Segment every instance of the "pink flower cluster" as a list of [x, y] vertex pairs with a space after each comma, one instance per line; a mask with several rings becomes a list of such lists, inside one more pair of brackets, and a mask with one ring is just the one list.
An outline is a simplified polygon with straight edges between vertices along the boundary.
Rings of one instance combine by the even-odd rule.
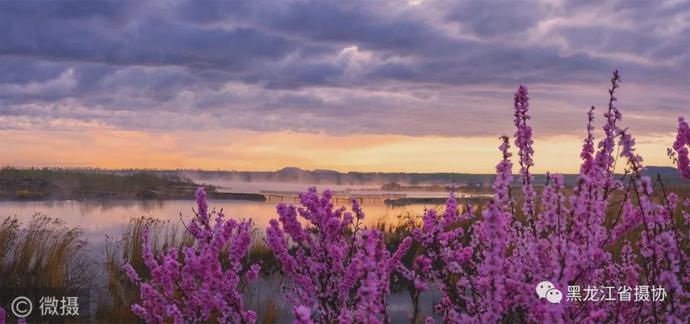
[[676, 159], [677, 167], [680, 172], [682, 177], [686, 179], [690, 179], [690, 160], [688, 151], [690, 147], [690, 128], [687, 122], [683, 117], [678, 117], [678, 125], [676, 139], [673, 145], [673, 149], [677, 155]]
[[518, 153], [520, 169], [520, 177], [522, 184], [522, 189], [524, 198], [524, 202], [522, 210], [524, 214], [533, 218], [535, 210], [535, 205], [536, 193], [533, 186], [534, 178], [529, 171], [530, 167], [534, 165], [533, 160], [534, 151], [532, 146], [533, 142], [532, 137], [532, 128], [527, 124], [530, 117], [528, 113], [529, 107], [529, 100], [527, 87], [520, 85], [514, 97], [514, 123], [516, 127], [515, 138], [515, 144], [518, 149]]
[[287, 278], [291, 281], [287, 289], [286, 297], [294, 306], [295, 323], [380, 323], [387, 322], [386, 305], [390, 290], [390, 277], [392, 272], [401, 266], [400, 259], [408, 250], [412, 240], [408, 236], [393, 254], [389, 253], [384, 244], [382, 233], [377, 230], [359, 228], [364, 214], [357, 200], [352, 199], [352, 211], [348, 211], [344, 208], [334, 209], [331, 199], [331, 192], [327, 190], [320, 197], [315, 188], [311, 188], [305, 193], [300, 195], [302, 207], [283, 204], [277, 205], [278, 220], [272, 219], [266, 231], [266, 239]]
[[[574, 187], [567, 190], [563, 175], [547, 173], [545, 185], [538, 186], [530, 169], [535, 163], [527, 87], [519, 86], [514, 99], [515, 144], [521, 191], [513, 192], [513, 167], [510, 138], [502, 135], [499, 149], [502, 157], [497, 165], [493, 199], [478, 212], [471, 205], [459, 206], [455, 193], [450, 193], [443, 212], [429, 208], [407, 238], [390, 253], [379, 230], [362, 228], [364, 213], [358, 201], [353, 199], [351, 209], [333, 207], [331, 191], [326, 190], [320, 196], [314, 187], [300, 195], [301, 206], [282, 204], [277, 205], [278, 219], [271, 219], [265, 238], [288, 281], [285, 289], [296, 323], [381, 323], [389, 321], [386, 309], [392, 275], [398, 273], [410, 282], [414, 307], [412, 321], [417, 322], [420, 293], [433, 287], [438, 287], [440, 298], [434, 309], [436, 316], [449, 323], [541, 322], [646, 322], [687, 323], [690, 318], [690, 201], [668, 192], [660, 176], [655, 181], [644, 175], [643, 161], [636, 151], [634, 138], [628, 130], [619, 126], [623, 116], [617, 105], [616, 90], [621, 85], [617, 70], [611, 79], [608, 108], [604, 114], [603, 136], [595, 147], [594, 106], [588, 111], [586, 133], [580, 156], [582, 163]], [[207, 321], [250, 323], [256, 321], [256, 314], [244, 309], [239, 287], [241, 280], [254, 280], [260, 271], [257, 265], [246, 267], [242, 261], [249, 250], [251, 222], [226, 220], [222, 213], [209, 212], [204, 191], [197, 191], [198, 216], [187, 226], [196, 243], [179, 253], [175, 247], [155, 257], [145, 231], [143, 253], [152, 280], [145, 282], [129, 263], [124, 268], [131, 280], [140, 285], [141, 301], [131, 309], [147, 322], [160, 323], [172, 320], [176, 323]], [[534, 288], [541, 281], [549, 281], [565, 295], [570, 287], [615, 287], [646, 286], [664, 288], [664, 300], [650, 302], [611, 300], [596, 302], [564, 299], [557, 304], [538, 297]], [[682, 177], [690, 178], [690, 126], [680, 117], [677, 137], [673, 148]], [[401, 259], [414, 243], [416, 255], [410, 269], [402, 265]], [[624, 173], [615, 173], [618, 159], [624, 160]]]
[[[522, 85], [515, 94], [515, 132], [520, 170], [521, 196], [514, 196], [511, 189], [512, 177], [508, 137], [503, 137], [500, 148], [503, 158], [496, 168], [497, 174], [494, 186], [494, 199], [481, 211], [481, 219], [476, 219], [469, 205], [459, 214], [454, 193], [450, 195], [443, 216], [430, 209], [424, 216], [422, 226], [412, 233], [423, 249], [418, 259], [429, 269], [407, 271], [406, 277], [426, 281], [418, 287], [437, 285], [441, 292], [441, 298], [435, 309], [445, 322], [455, 323], [534, 322], [624, 322], [632, 319], [647, 322], [687, 323], [690, 316], [690, 270], [689, 233], [682, 229], [690, 224], [687, 209], [683, 210], [675, 193], [666, 193], [663, 183], [642, 175], [642, 159], [635, 151], [635, 141], [628, 131], [619, 127], [622, 115], [616, 104], [615, 90], [619, 87], [620, 76], [615, 72], [611, 80], [609, 107], [605, 114], [604, 134], [595, 153], [593, 128], [594, 107], [588, 113], [587, 132], [581, 153], [582, 163], [576, 185], [571, 194], [566, 193], [563, 176], [548, 174], [538, 205], [532, 176], [528, 167], [533, 166], [532, 133], [528, 123], [528, 92]], [[611, 286], [618, 287], [643, 285], [663, 287], [668, 294], [663, 301], [649, 302], [606, 301], [600, 302], [564, 301], [552, 304], [536, 296], [535, 285], [542, 281], [550, 281], [565, 294], [568, 286]], [[687, 164], [688, 127], [682, 118], [679, 123], [679, 134], [674, 148], [679, 154], [678, 163], [682, 173]], [[619, 179], [614, 173], [616, 161], [616, 143], [620, 157], [626, 161], [626, 172]], [[516, 211], [519, 202], [521, 213]]]
[[187, 228], [195, 240], [193, 246], [184, 247], [181, 252], [175, 247], [169, 248], [167, 252], [155, 255], [152, 249], [148, 228], [143, 233], [143, 257], [151, 278], [149, 281], [142, 280], [130, 263], [124, 264], [124, 269], [130, 279], [139, 285], [141, 302], [132, 306], [132, 311], [148, 323], [163, 323], [171, 321], [175, 323], [203, 322], [214, 321], [222, 323], [255, 323], [256, 313], [244, 309], [242, 295], [238, 289], [242, 280], [254, 280], [260, 270], [258, 265], [244, 267], [243, 260], [247, 254], [251, 243], [251, 221], [236, 222], [232, 219], [225, 219], [223, 212], [208, 211], [206, 192], [200, 187], [196, 192], [197, 200], [196, 218], [191, 221]]

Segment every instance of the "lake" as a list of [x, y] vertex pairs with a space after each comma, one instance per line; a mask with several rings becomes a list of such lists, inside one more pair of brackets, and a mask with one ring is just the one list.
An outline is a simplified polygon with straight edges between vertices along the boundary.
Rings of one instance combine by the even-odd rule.
[[[94, 277], [93, 288], [89, 291], [94, 296], [100, 296], [107, 287], [102, 276], [106, 236], [119, 239], [130, 219], [143, 216], [150, 217], [178, 224], [182, 223], [180, 212], [185, 223], [194, 216], [195, 200], [191, 197], [184, 200], [52, 200], [30, 201], [0, 201], [0, 219], [10, 216], [15, 216], [25, 225], [37, 212], [61, 220], [70, 227], [79, 226], [83, 231], [83, 237], [89, 242], [84, 251], [93, 261]], [[226, 216], [238, 219], [246, 218], [254, 221], [256, 227], [262, 232], [272, 218], [277, 218], [276, 203], [239, 200], [220, 200], [210, 199], [208, 208], [223, 209]], [[269, 278], [262, 278], [247, 292], [246, 301], [248, 306], [259, 310], [268, 300], [277, 301], [277, 312], [282, 320], [291, 320], [292, 314], [289, 304], [282, 300], [281, 288], [284, 278], [273, 276]], [[366, 215], [365, 224], [372, 224], [381, 221], [389, 223], [395, 223], [400, 215], [409, 213], [421, 215], [425, 208], [433, 208], [437, 205], [416, 204], [403, 206], [396, 206], [380, 203], [362, 204]], [[403, 292], [392, 293], [388, 306], [390, 318], [394, 321], [406, 321], [411, 305], [410, 297]], [[273, 186], [253, 184], [237, 191], [248, 192], [260, 192], [268, 189], [291, 191], [298, 189], [304, 190], [306, 186]], [[436, 292], [430, 291], [422, 295], [422, 308], [429, 311], [438, 297]], [[375, 192], [374, 188], [350, 188], [334, 186], [334, 190], [349, 191], [363, 190], [369, 193]], [[432, 194], [424, 192], [413, 196], [427, 196]]]
[[[16, 216], [25, 224], [35, 213], [41, 213], [53, 218], [58, 218], [62, 220], [69, 226], [80, 226], [84, 232], [84, 237], [89, 243], [89, 251], [99, 250], [105, 240], [106, 235], [116, 238], [120, 237], [129, 219], [142, 216], [146, 216], [181, 224], [180, 213], [186, 223], [193, 217], [192, 208], [196, 208], [194, 199], [187, 200], [85, 200], [81, 201], [71, 200], [21, 201], [0, 201], [0, 219], [9, 216]], [[277, 218], [275, 203], [234, 200], [209, 200], [209, 208], [223, 209], [226, 216], [238, 219], [246, 218], [253, 220], [257, 228], [263, 229], [267, 226], [270, 219]], [[409, 212], [421, 214], [426, 207], [435, 207], [425, 205], [391, 206], [383, 204], [363, 205], [366, 216], [366, 223], [370, 224], [382, 220], [386, 222], [395, 222], [398, 215]]]

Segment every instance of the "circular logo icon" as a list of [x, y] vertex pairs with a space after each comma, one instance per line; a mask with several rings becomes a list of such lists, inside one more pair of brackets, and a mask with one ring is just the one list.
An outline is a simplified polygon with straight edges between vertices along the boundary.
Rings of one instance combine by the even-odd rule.
[[557, 289], [553, 288], [547, 291], [546, 297], [547, 301], [548, 301], [553, 304], [557, 304], [560, 303], [563, 297], [561, 291]]
[[11, 310], [14, 315], [19, 318], [24, 318], [30, 315], [32, 311], [33, 304], [29, 298], [23, 296], [19, 296], [12, 301], [11, 306]]
[[554, 289], [555, 287], [551, 282], [547, 281], [543, 281], [539, 283], [538, 283], [536, 287], [536, 291], [540, 299], [542, 298], [546, 298], [547, 297], [547, 293], [550, 289]]

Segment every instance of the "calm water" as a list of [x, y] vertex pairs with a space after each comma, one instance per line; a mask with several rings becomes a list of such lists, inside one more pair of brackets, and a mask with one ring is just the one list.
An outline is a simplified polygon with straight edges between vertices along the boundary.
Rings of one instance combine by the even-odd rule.
[[[64, 221], [68, 226], [78, 226], [82, 228], [91, 248], [100, 247], [105, 240], [106, 235], [119, 238], [123, 231], [128, 220], [135, 217], [146, 216], [177, 223], [181, 223], [180, 212], [186, 223], [193, 215], [192, 210], [195, 206], [193, 199], [188, 200], [111, 200], [107, 201], [99, 200], [71, 201], [0, 201], [0, 217], [16, 216], [25, 224], [35, 213], [41, 213], [53, 218], [58, 218]], [[226, 216], [238, 219], [246, 218], [252, 219], [258, 228], [265, 228], [271, 218], [277, 218], [274, 203], [270, 203], [234, 200], [209, 200], [209, 207], [218, 209], [223, 208]], [[381, 204], [363, 206], [366, 214], [366, 222], [370, 223], [382, 220], [389, 222], [395, 222], [398, 215], [408, 212], [421, 214], [427, 205], [413, 205], [402, 207], [395, 207]]]
[[[194, 199], [187, 200], [100, 200], [66, 201], [53, 200], [47, 201], [0, 201], [0, 220], [8, 216], [17, 216], [25, 225], [35, 213], [39, 213], [62, 220], [69, 226], [77, 226], [83, 229], [83, 237], [89, 241], [85, 252], [94, 260], [95, 278], [99, 278], [105, 249], [106, 235], [119, 240], [127, 223], [131, 218], [146, 216], [181, 224], [180, 212], [184, 221], [188, 222], [193, 216], [192, 210], [195, 206]], [[267, 226], [270, 219], [277, 218], [274, 203], [233, 200], [209, 200], [209, 208], [223, 209], [227, 217], [238, 219], [245, 218], [252, 219], [257, 227], [262, 230]], [[366, 215], [365, 223], [371, 224], [379, 221], [396, 222], [399, 215], [407, 213], [421, 214], [425, 208], [434, 208], [436, 205], [412, 205], [401, 207], [388, 206], [384, 204], [367, 204], [363, 206]], [[270, 281], [262, 280], [252, 286], [255, 291], [254, 295], [249, 291], [246, 303], [252, 307], [258, 307], [253, 304], [263, 305], [265, 299], [280, 300], [281, 283], [283, 279]], [[411, 308], [409, 296], [403, 293], [395, 293], [390, 297], [389, 314], [394, 321], [405, 321]], [[278, 313], [282, 320], [289, 321], [292, 317], [288, 304], [280, 302], [278, 306]], [[424, 309], [430, 311], [433, 301], [437, 299], [433, 294], [425, 294], [422, 299]], [[94, 284], [95, 289], [92, 294], [101, 294], [104, 282], [96, 280]]]

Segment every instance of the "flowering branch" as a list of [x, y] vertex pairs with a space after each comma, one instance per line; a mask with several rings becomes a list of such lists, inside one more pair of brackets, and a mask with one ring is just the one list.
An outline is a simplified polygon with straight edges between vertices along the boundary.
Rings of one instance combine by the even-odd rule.
[[[196, 218], [191, 221], [187, 227], [195, 242], [193, 246], [184, 247], [180, 253], [177, 248], [173, 247], [157, 256], [152, 251], [149, 229], [145, 229], [143, 235], [143, 255], [146, 266], [151, 274], [151, 281], [141, 280], [139, 275], [129, 263], [125, 263], [124, 268], [129, 278], [140, 287], [141, 303], [132, 305], [132, 311], [148, 323], [163, 323], [171, 320], [176, 323], [216, 321], [222, 323], [255, 323], [257, 314], [244, 308], [242, 295], [239, 289], [241, 280], [253, 281], [261, 268], [257, 265], [246, 267], [242, 264], [249, 250], [250, 240], [251, 221], [236, 222], [232, 219], [225, 219], [223, 212], [208, 211], [207, 196], [202, 187], [196, 192], [197, 202]], [[213, 224], [210, 220], [215, 216]]]

